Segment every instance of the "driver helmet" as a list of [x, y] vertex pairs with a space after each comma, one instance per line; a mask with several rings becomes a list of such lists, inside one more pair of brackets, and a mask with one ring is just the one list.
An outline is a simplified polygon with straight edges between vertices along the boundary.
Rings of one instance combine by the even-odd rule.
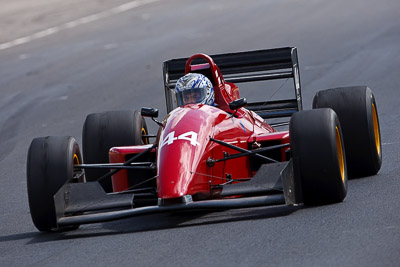
[[175, 88], [176, 97], [178, 106], [182, 106], [188, 104], [192, 104], [196, 103], [201, 104], [214, 105], [214, 101], [215, 97], [213, 87], [211, 81], [207, 77], [202, 74], [196, 73], [188, 73], [177, 81]]

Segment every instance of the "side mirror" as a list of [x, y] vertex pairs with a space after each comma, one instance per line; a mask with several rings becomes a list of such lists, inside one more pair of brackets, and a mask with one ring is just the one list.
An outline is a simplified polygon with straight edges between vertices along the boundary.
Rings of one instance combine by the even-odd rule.
[[144, 107], [142, 108], [141, 109], [141, 114], [143, 117], [147, 117], [156, 118], [158, 117], [158, 109]]
[[247, 101], [246, 98], [241, 98], [236, 100], [235, 100], [229, 103], [229, 108], [232, 110], [236, 110], [247, 105]]

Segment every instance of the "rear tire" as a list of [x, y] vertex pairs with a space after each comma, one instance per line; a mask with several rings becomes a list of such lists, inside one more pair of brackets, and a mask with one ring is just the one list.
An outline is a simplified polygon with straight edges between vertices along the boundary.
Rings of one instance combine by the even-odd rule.
[[[51, 136], [36, 138], [32, 141], [28, 151], [27, 166], [27, 185], [29, 204], [32, 219], [34, 224], [38, 230], [42, 231], [61, 230], [57, 226], [55, 209], [54, 196], [65, 183], [72, 181], [74, 174], [74, 164], [80, 164], [82, 161], [81, 154], [77, 143], [74, 138], [65, 136]], [[76, 229], [78, 226], [62, 229]]]
[[294, 114], [291, 119], [289, 128], [290, 134], [294, 174], [301, 181], [304, 204], [315, 205], [335, 203], [343, 201], [347, 193], [347, 172], [344, 147], [342, 142], [343, 138], [339, 121], [335, 113], [332, 109], [321, 109], [317, 110], [300, 111]]
[[[138, 111], [126, 110], [122, 110], [118, 111], [109, 111], [100, 113], [96, 113], [88, 115], [85, 121], [83, 128], [82, 140], [83, 146], [83, 153], [85, 164], [105, 163], [109, 163], [109, 150], [111, 147], [122, 146], [128, 146], [145, 144], [149, 143], [148, 137], [143, 137], [143, 135], [147, 135], [148, 131], [145, 121]], [[87, 181], [96, 181], [110, 171], [106, 169], [89, 169], [85, 171]], [[111, 177], [100, 182], [106, 192], [112, 192], [112, 186]]]
[[357, 87], [347, 87], [331, 89], [318, 92], [315, 96], [313, 102], [313, 108], [332, 108], [338, 115], [343, 132], [347, 163], [350, 177], [358, 177], [375, 175], [380, 170], [382, 162], [382, 148], [377, 107], [374, 96], [370, 88], [362, 85]]

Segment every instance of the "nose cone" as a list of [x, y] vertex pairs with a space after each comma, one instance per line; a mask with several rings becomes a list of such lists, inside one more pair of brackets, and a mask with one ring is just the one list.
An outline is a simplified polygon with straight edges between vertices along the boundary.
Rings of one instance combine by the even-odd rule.
[[197, 179], [193, 179], [197, 171], [207, 145], [209, 141], [209, 136], [212, 132], [213, 122], [213, 113], [216, 108], [207, 106], [194, 104], [179, 108], [172, 112], [161, 135], [159, 143], [158, 158], [158, 196], [163, 199], [170, 198], [177, 198], [185, 195], [192, 194], [204, 187], [203, 181]]
[[198, 154], [199, 147], [191, 145], [189, 142], [180, 141], [172, 146], [163, 146], [160, 152], [159, 176], [158, 177], [158, 194], [160, 198], [175, 198], [186, 195], [188, 194], [190, 185], [197, 166], [199, 161], [199, 152]]

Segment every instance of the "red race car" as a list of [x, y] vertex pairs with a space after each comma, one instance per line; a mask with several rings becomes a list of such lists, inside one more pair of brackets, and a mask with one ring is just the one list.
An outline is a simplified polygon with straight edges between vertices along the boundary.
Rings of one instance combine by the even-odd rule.
[[[158, 109], [142, 107], [141, 112], [128, 110], [112, 111], [87, 115], [82, 136], [83, 160], [77, 143], [73, 137], [42, 137], [34, 139], [29, 148], [27, 164], [27, 181], [30, 210], [33, 222], [40, 231], [77, 228], [81, 224], [102, 222], [151, 213], [201, 209], [217, 210], [272, 205], [317, 205], [340, 202], [345, 198], [347, 191], [347, 178], [375, 175], [381, 167], [382, 153], [377, 106], [372, 91], [366, 86], [338, 88], [319, 91], [314, 97], [312, 110], [302, 110], [302, 103], [297, 49], [292, 47], [214, 55], [195, 54], [189, 58], [174, 59], [164, 62], [164, 77], [165, 93], [168, 115], [161, 121], [157, 121]], [[281, 100], [253, 102], [249, 103], [239, 94], [238, 83], [250, 83], [276, 79], [292, 79], [294, 87], [293, 97]], [[187, 73], [201, 74], [211, 82], [215, 97], [214, 104], [182, 103], [176, 84]], [[156, 135], [149, 135], [144, 117], [149, 117], [160, 126]], [[267, 97], [260, 95], [260, 100]], [[286, 130], [278, 131], [283, 126]]]

